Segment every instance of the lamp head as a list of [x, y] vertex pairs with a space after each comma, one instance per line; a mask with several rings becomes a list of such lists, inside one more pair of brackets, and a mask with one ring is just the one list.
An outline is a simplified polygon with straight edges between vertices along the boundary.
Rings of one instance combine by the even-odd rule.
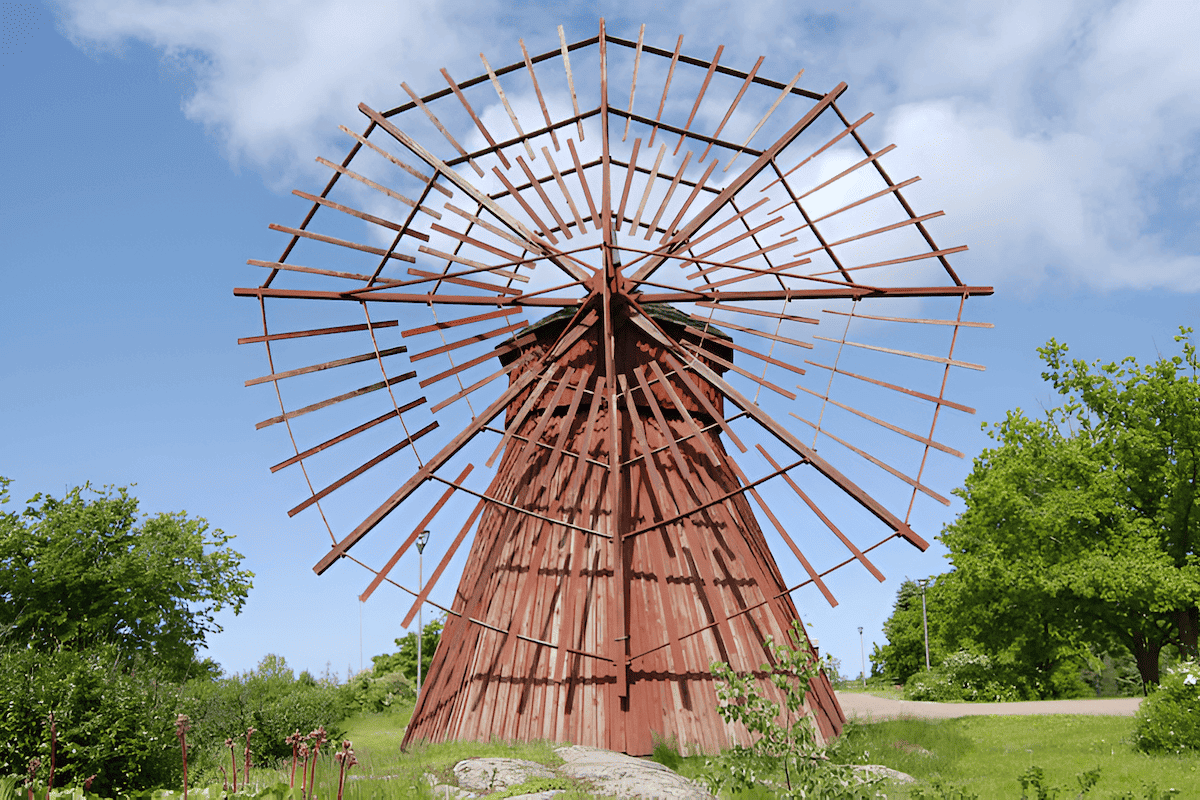
[[418, 536], [415, 543], [419, 554], [423, 553], [423, 550], [428, 540], [430, 534], [430, 530], [423, 530]]

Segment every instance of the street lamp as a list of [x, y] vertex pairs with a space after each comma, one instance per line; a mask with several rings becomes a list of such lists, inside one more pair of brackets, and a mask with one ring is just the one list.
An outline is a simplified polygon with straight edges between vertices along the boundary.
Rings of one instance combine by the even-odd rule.
[[[417, 670], [416, 695], [419, 700], [422, 682], [422, 650], [423, 628], [423, 602], [418, 610], [417, 655]], [[419, 563], [418, 590], [423, 592], [423, 551], [430, 534], [430, 530], [423, 530], [417, 539], [416, 546], [418, 551]]]
[[858, 630], [860, 637], [860, 650], [862, 670], [861, 672], [863, 688], [866, 689], [865, 658], [865, 646], [863, 638], [863, 627], [859, 625]]
[[930, 671], [929, 642], [926, 602], [926, 589], [930, 581], [927, 577], [926, 579], [918, 579], [918, 583], [922, 591], [922, 606], [924, 631], [925, 649], [925, 656], [926, 672]]

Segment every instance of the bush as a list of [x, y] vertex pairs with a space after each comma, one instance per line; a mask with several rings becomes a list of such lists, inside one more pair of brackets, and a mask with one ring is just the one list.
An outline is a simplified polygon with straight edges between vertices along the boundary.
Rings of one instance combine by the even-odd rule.
[[1143, 751], [1178, 753], [1200, 749], [1200, 663], [1188, 660], [1166, 670], [1159, 685], [1151, 690], [1137, 712], [1134, 734], [1134, 745]]
[[323, 725], [332, 741], [340, 739], [343, 732], [337, 727], [350, 711], [349, 690], [327, 681], [315, 681], [306, 672], [296, 677], [283, 658], [272, 654], [264, 657], [255, 670], [214, 681], [197, 681], [187, 684], [179, 709], [191, 718], [192, 730], [189, 734], [189, 766], [213, 779], [217, 765], [225, 763], [229, 753], [222, 748], [226, 738], [243, 741], [247, 728], [257, 729], [251, 740], [254, 763], [275, 762], [291, 758], [292, 750], [284, 739], [296, 730], [305, 733]]
[[353, 705], [361, 711], [373, 713], [386, 712], [400, 708], [400, 700], [415, 699], [416, 693], [414, 683], [400, 672], [391, 672], [380, 675], [364, 672], [351, 679], [348, 687]]
[[938, 667], [931, 671], [914, 673], [907, 681], [904, 692], [905, 698], [910, 700], [944, 702], [990, 702], [1022, 700], [1026, 694], [1010, 671], [994, 665], [989, 656], [960, 651], [947, 657]]
[[103, 648], [80, 653], [69, 651], [46, 652], [29, 649], [0, 651], [0, 753], [0, 774], [25, 774], [29, 759], [39, 757], [43, 765], [37, 780], [44, 782], [48, 776], [50, 749], [48, 714], [55, 714], [57, 737], [54, 785], [60, 786], [78, 785], [95, 773], [92, 791], [107, 796], [164, 785], [174, 785], [182, 779], [179, 752], [173, 730], [178, 685], [157, 680], [153, 672], [145, 669], [125, 670], [126, 660], [113, 650]]

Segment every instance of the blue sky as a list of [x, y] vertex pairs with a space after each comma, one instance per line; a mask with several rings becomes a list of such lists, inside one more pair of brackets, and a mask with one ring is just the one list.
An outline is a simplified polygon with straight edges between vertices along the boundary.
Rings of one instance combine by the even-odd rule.
[[[246, 670], [271, 651], [298, 668], [341, 673], [391, 648], [407, 603], [382, 591], [359, 609], [365, 573], [347, 567], [316, 577], [310, 568], [324, 547], [315, 517], [286, 517], [300, 486], [266, 468], [280, 459], [280, 440], [253, 427], [273, 412], [267, 392], [243, 388], [245, 379], [265, 373], [262, 351], [235, 343], [256, 330], [256, 306], [231, 294], [262, 279], [246, 258], [275, 258], [283, 242], [268, 223], [294, 224], [304, 208], [289, 190], [318, 191], [326, 179], [314, 156], [337, 158], [346, 151], [337, 124], [359, 127], [358, 101], [386, 108], [403, 100], [400, 81], [429, 92], [442, 65], [463, 78], [478, 73], [481, 50], [495, 66], [519, 59], [518, 37], [535, 53], [555, 47], [559, 23], [571, 41], [594, 35], [601, 15], [613, 34], [633, 39], [645, 21], [647, 42], [670, 48], [682, 32], [685, 52], [705, 58], [724, 43], [723, 62], [746, 68], [765, 54], [764, 73], [786, 81], [803, 66], [802, 86], [824, 90], [845, 79], [850, 111], [876, 113], [871, 142], [899, 146], [885, 161], [891, 173], [923, 176], [908, 197], [922, 210], [945, 209], [938, 242], [971, 246], [953, 262], [969, 283], [995, 285], [996, 295], [969, 303], [969, 317], [996, 324], [963, 340], [960, 357], [989, 366], [983, 376], [952, 376], [950, 395], [979, 409], [976, 417], [955, 423], [953, 444], [968, 457], [939, 469], [939, 492], [958, 486], [986, 441], [977, 424], [1053, 403], [1034, 349], [1054, 337], [1087, 360], [1171, 352], [1177, 326], [1200, 323], [1200, 109], [1193, 97], [1200, 70], [1191, 44], [1200, 36], [1200, 12], [1190, 3], [941, 4], [760, 2], [750, 7], [688, 1], [641, 12], [629, 4], [363, 3], [125, 2], [4, 3], [0, 90], [5, 192], [0, 240], [0, 336], [9, 361], [0, 394], [0, 473], [13, 478], [15, 499], [79, 484], [132, 484], [146, 511], [184, 509], [235, 535], [257, 585], [244, 612], [210, 640], [209, 653], [230, 671]], [[858, 672], [860, 625], [870, 650], [902, 579], [944, 571], [939, 544], [925, 554], [894, 545], [877, 561], [890, 579], [882, 585], [843, 569], [837, 609], [797, 597], [821, 647]], [[931, 540], [960, 506], [930, 504], [913, 517], [920, 533]]]

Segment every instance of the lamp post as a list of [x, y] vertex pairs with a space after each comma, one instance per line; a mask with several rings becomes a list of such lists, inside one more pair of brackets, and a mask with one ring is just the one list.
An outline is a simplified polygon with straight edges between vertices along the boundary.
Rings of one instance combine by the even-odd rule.
[[929, 583], [929, 578], [917, 580], [922, 592], [922, 605], [925, 647], [925, 656], [926, 672], [930, 671], [929, 641], [926, 602], [926, 589]]
[[[417, 670], [416, 695], [419, 699], [422, 683], [422, 659], [423, 619], [423, 603], [418, 609], [417, 656]], [[429, 530], [423, 530], [416, 540], [419, 561], [418, 590], [423, 591], [423, 551], [430, 534]]]
[[862, 670], [861, 672], [863, 688], [866, 688], [865, 657], [865, 646], [863, 638], [863, 627], [859, 625], [858, 630], [860, 637], [860, 650]]

